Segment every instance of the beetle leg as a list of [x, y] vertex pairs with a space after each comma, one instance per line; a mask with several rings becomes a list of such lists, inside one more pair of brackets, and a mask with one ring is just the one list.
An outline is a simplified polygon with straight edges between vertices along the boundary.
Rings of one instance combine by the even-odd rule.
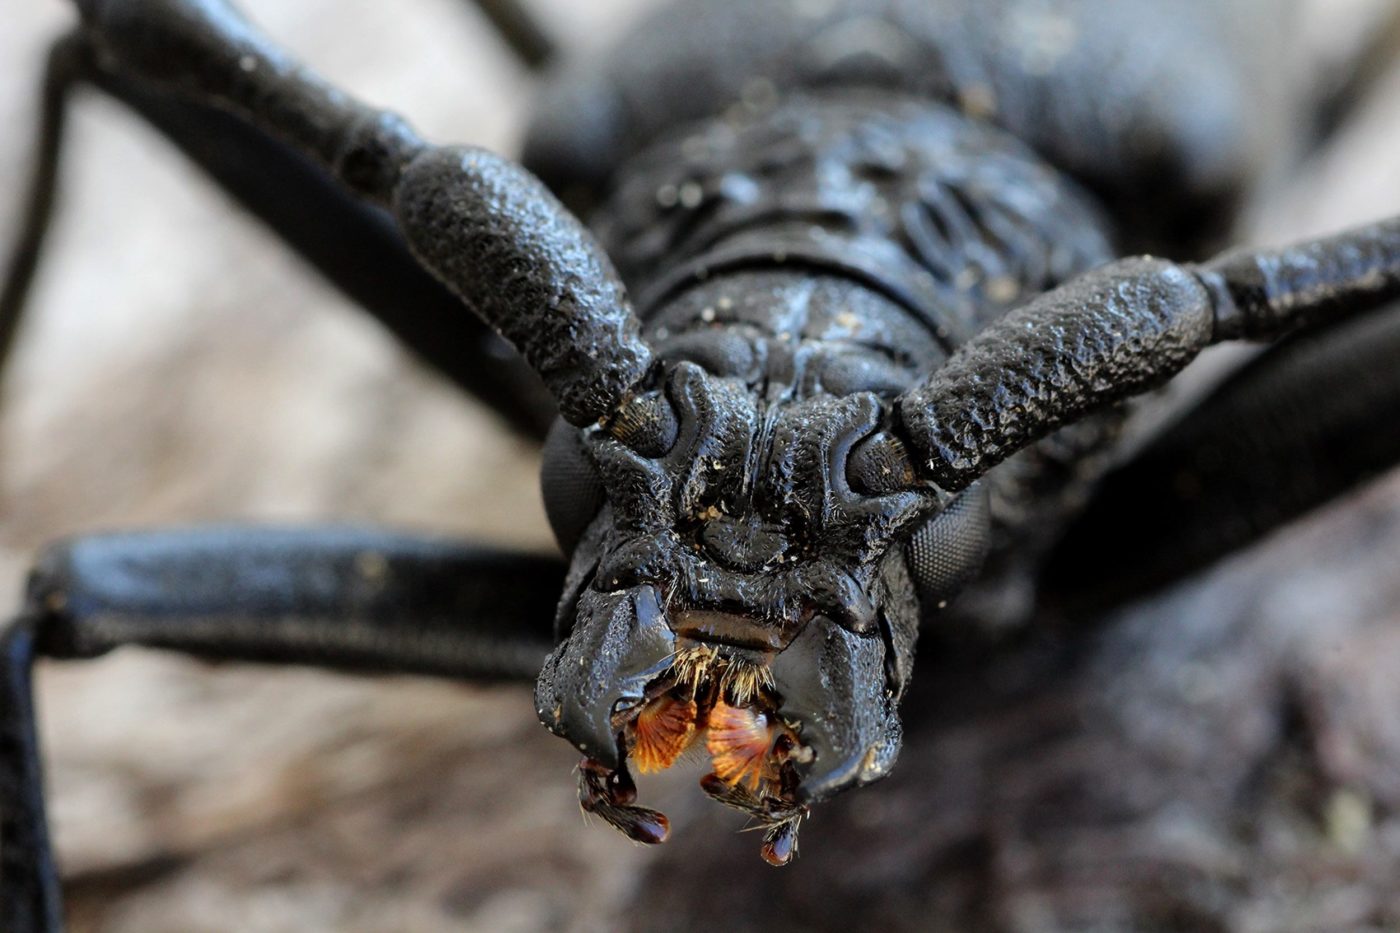
[[93, 536], [56, 546], [40, 561], [29, 582], [27, 604], [16, 621], [0, 631], [0, 925], [8, 933], [56, 933], [61, 927], [59, 887], [49, 848], [29, 679], [35, 656], [92, 658], [124, 644], [171, 649], [210, 659], [316, 665], [352, 671], [429, 674], [474, 680], [532, 680], [552, 644], [554, 605], [562, 585], [563, 567], [554, 560], [366, 530], [217, 528], [183, 531]]
[[36, 273], [54, 210], [67, 109], [72, 89], [84, 69], [85, 47], [79, 36], [70, 34], [55, 42], [49, 53], [42, 85], [39, 127], [24, 212], [0, 288], [0, 373], [5, 370], [20, 322], [22, 311]]
[[548, 66], [558, 55], [557, 45], [538, 17], [524, 0], [474, 0], [474, 4], [492, 24], [506, 43], [526, 66], [532, 69], [541, 70]]
[[1391, 306], [1288, 340], [1251, 360], [1101, 483], [1089, 505], [1056, 548], [1041, 585], [1066, 610], [1079, 616], [1167, 583], [1256, 540], [1273, 529], [1400, 463], [1400, 371], [1400, 307]]
[[42, 772], [31, 685], [31, 671], [34, 648], [34, 619], [22, 618], [0, 630], [0, 927], [13, 933], [59, 933], [62, 929], [62, 895], [46, 825]]

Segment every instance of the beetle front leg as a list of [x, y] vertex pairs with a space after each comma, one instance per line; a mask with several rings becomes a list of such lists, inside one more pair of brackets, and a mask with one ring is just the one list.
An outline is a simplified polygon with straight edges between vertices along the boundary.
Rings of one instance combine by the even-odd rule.
[[1124, 464], [1107, 475], [1085, 511], [1072, 524], [1052, 556], [1041, 584], [1067, 613], [1081, 616], [1172, 582], [1258, 540], [1275, 529], [1400, 464], [1400, 349], [1400, 306], [1393, 305], [1285, 340], [1250, 361]]
[[31, 672], [34, 653], [34, 619], [22, 616], [0, 632], [0, 917], [5, 929], [17, 933], [56, 933], [62, 929], [62, 897], [46, 825], [42, 769], [32, 693]]
[[128, 644], [166, 649], [210, 659], [313, 665], [355, 672], [427, 674], [476, 681], [532, 681], [552, 643], [554, 609], [564, 575], [557, 560], [374, 531], [347, 529], [212, 528], [196, 530], [104, 535], [73, 540], [49, 550], [31, 576], [25, 608], [0, 634], [0, 929], [8, 933], [55, 933], [62, 928], [60, 888], [49, 845], [30, 677], [36, 657], [88, 659]]
[[542, 70], [557, 58], [558, 50], [555, 41], [538, 17], [529, 9], [529, 5], [523, 0], [474, 0], [474, 4], [492, 24], [521, 61], [529, 68]]

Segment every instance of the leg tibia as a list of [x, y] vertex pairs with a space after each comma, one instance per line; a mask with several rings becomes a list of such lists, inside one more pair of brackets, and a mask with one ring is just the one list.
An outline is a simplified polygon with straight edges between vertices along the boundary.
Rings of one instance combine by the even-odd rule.
[[0, 632], [0, 929], [10, 933], [57, 933], [61, 928], [61, 895], [46, 828], [41, 764], [29, 681], [34, 657], [90, 658], [125, 644], [170, 649], [206, 658], [314, 665], [365, 672], [423, 673], [477, 680], [533, 679], [552, 643], [554, 604], [562, 587], [563, 567], [558, 561], [373, 531], [341, 529], [286, 530], [228, 528], [95, 536], [64, 543], [48, 551], [31, 576], [26, 609]]
[[38, 647], [42, 654], [58, 657], [91, 657], [125, 644], [172, 649], [214, 658], [308, 664], [357, 670], [426, 673], [465, 678], [534, 678], [551, 645], [554, 609], [562, 584], [562, 566], [555, 560], [353, 528], [301, 530], [233, 527], [93, 536], [62, 544], [48, 551], [31, 578], [28, 611], [39, 620]]
[[1169, 582], [1253, 542], [1275, 529], [1400, 462], [1400, 371], [1400, 308], [1390, 307], [1284, 343], [1255, 359], [1129, 462], [1106, 478], [1095, 498], [1059, 546], [1047, 572], [1046, 586], [1064, 603], [1075, 605], [1116, 601]]

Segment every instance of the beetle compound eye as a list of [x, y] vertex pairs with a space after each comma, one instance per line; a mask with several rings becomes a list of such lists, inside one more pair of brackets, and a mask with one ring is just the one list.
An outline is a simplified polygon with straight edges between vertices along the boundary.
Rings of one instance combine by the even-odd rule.
[[546, 514], [555, 537], [565, 554], [571, 554], [604, 503], [604, 488], [593, 461], [584, 447], [579, 430], [561, 419], [556, 419], [549, 433], [542, 451], [541, 485]]
[[990, 544], [990, 525], [987, 498], [980, 484], [974, 484], [915, 534], [906, 549], [910, 575], [917, 589], [926, 614], [962, 590], [980, 571]]

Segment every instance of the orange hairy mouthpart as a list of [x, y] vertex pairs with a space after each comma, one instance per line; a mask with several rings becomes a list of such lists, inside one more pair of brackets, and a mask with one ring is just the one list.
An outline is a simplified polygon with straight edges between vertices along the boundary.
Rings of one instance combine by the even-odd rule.
[[631, 751], [638, 770], [643, 773], [655, 773], [669, 768], [694, 741], [697, 735], [697, 706], [694, 699], [683, 699], [670, 695], [663, 695], [646, 703], [633, 722], [634, 742]]
[[730, 785], [742, 783], [755, 792], [767, 776], [768, 761], [772, 747], [775, 728], [767, 715], [749, 707], [733, 707], [721, 700], [715, 704], [708, 717], [707, 748], [711, 756], [715, 775]]

